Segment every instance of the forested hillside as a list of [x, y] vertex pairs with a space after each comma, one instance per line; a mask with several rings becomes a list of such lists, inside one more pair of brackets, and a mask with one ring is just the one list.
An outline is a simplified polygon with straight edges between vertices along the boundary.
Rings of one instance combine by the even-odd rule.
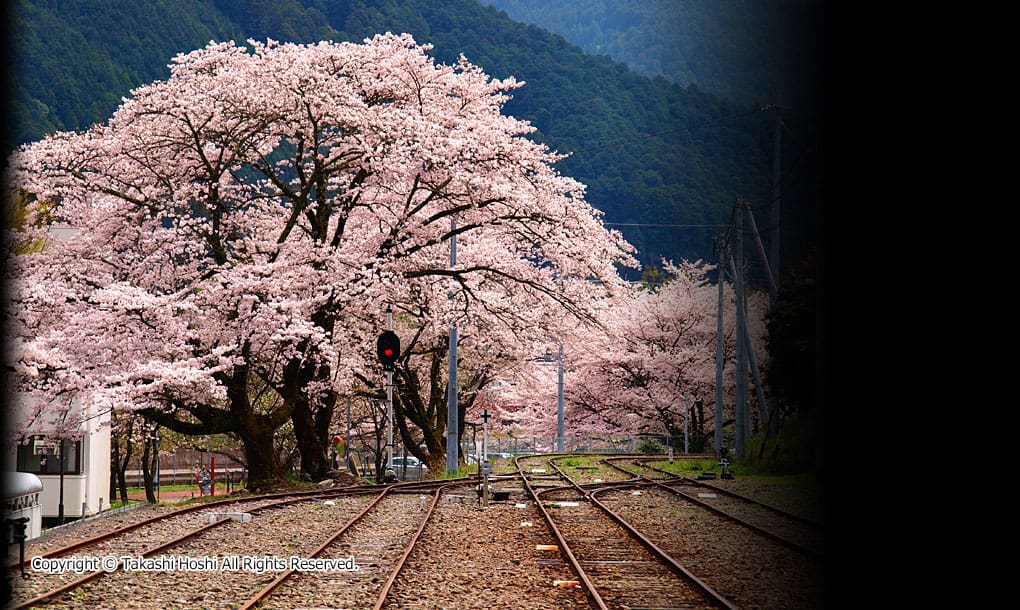
[[[734, 104], [701, 89], [644, 77], [605, 56], [591, 55], [540, 28], [515, 22], [495, 9], [471, 0], [424, 2], [403, 0], [142, 0], [126, 3], [109, 0], [17, 0], [9, 11], [13, 63], [8, 117], [10, 138], [4, 150], [58, 129], [77, 129], [106, 120], [132, 87], [166, 77], [169, 58], [216, 40], [272, 39], [303, 42], [325, 39], [357, 41], [384, 31], [409, 32], [420, 42], [434, 43], [434, 55], [443, 62], [454, 62], [460, 53], [498, 79], [511, 75], [527, 83], [507, 106], [505, 112], [530, 121], [539, 129], [534, 137], [571, 156], [560, 163], [560, 170], [589, 185], [588, 199], [640, 249], [643, 263], [656, 263], [659, 257], [711, 257], [711, 239], [720, 229], [702, 226], [728, 222], [734, 197], [743, 196], [768, 214], [773, 116], [754, 106]], [[815, 187], [810, 168], [810, 139], [791, 120], [789, 141], [805, 143], [809, 152], [789, 156], [794, 181], [783, 209], [800, 210], [784, 234], [785, 256], [796, 257], [810, 242], [810, 229]]]
[[661, 76], [683, 85], [695, 84], [706, 90], [746, 103], [775, 101], [781, 91], [788, 101], [796, 99], [798, 105], [806, 104], [818, 77], [818, 53], [821, 43], [822, 0], [479, 0], [506, 12], [512, 19], [537, 25], [560, 35], [590, 53], [608, 55], [647, 76]]

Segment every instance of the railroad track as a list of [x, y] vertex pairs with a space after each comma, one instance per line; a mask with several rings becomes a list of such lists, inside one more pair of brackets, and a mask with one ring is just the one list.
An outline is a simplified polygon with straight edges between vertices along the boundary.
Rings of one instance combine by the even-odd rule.
[[592, 489], [616, 489], [632, 483], [626, 481], [595, 487], [578, 485], [563, 472], [553, 458], [547, 462], [564, 484], [537, 490], [530, 484], [536, 468], [525, 469], [521, 462], [531, 460], [518, 458], [518, 465], [525, 485], [557, 540], [562, 554], [566, 557], [595, 606], [604, 610], [620, 608], [736, 608], [733, 604], [657, 546], [594, 496]]
[[[229, 512], [261, 506], [276, 499], [308, 497], [328, 497], [333, 494], [355, 493], [356, 489], [370, 489], [381, 486], [336, 488], [327, 490], [311, 490], [268, 494], [241, 499], [232, 498], [196, 503], [188, 506], [134, 521], [122, 526], [104, 531], [60, 547], [33, 552], [31, 548], [27, 549], [26, 555], [47, 558], [56, 558], [66, 556], [81, 551], [89, 551], [94, 552], [99, 544], [158, 523], [204, 511]], [[7, 569], [12, 572], [29, 567], [30, 559], [26, 559], [23, 565], [20, 561], [8, 562]], [[37, 538], [34, 542], [39, 543]]]
[[[279, 510], [283, 521], [315, 524], [326, 514], [336, 520], [370, 502], [357, 496], [375, 495], [377, 499], [391, 492], [409, 488], [417, 493], [430, 486], [419, 483], [403, 483], [386, 486], [367, 486], [277, 494], [240, 501], [217, 501], [184, 508], [104, 533], [39, 555], [53, 564], [78, 558], [118, 558], [117, 565], [73, 565], [71, 572], [55, 575], [33, 570], [29, 579], [16, 579], [12, 608], [36, 607], [57, 601], [64, 607], [128, 607], [126, 600], [115, 602], [117, 589], [127, 587], [126, 583], [139, 583], [131, 587], [133, 607], [184, 607], [206, 595], [217, 601], [246, 598], [242, 589], [274, 575], [250, 573], [263, 568], [259, 565], [235, 566], [241, 570], [230, 574], [230, 566], [208, 569], [208, 565], [158, 564], [154, 568], [127, 564], [119, 558], [159, 558], [174, 552], [173, 557], [219, 561], [225, 556], [243, 558], [273, 555], [288, 558], [307, 546], [308, 540], [285, 542], [272, 549], [260, 546], [280, 532], [268, 532], [253, 540], [245, 540], [249, 526], [226, 519], [209, 522], [211, 512], [250, 513], [266, 523], [273, 520], [260, 518]], [[168, 593], [178, 590], [191, 591], [181, 599], [162, 599], [160, 589]], [[215, 582], [201, 593], [202, 579]], [[333, 527], [327, 519], [319, 529]], [[189, 579], [200, 583], [180, 583]]]
[[[716, 514], [815, 559], [824, 559], [824, 526], [756, 499], [730, 491], [724, 488], [686, 477], [681, 477], [667, 471], [644, 464], [632, 458], [607, 458], [602, 462], [614, 469], [667, 491]], [[618, 465], [620, 461], [627, 461], [642, 469], [649, 470], [661, 476], [654, 479], [640, 472]]]
[[[307, 559], [349, 559], [357, 568], [351, 571], [305, 571], [287, 570], [240, 606], [241, 610], [257, 608], [333, 607], [362, 608], [382, 608], [390, 589], [434, 512], [441, 493], [449, 484], [435, 486], [418, 486], [404, 494], [388, 494], [389, 490], [384, 490], [368, 505], [309, 555]], [[428, 487], [433, 489], [430, 502], [420, 493]], [[380, 537], [379, 531], [387, 531], [386, 537]]]
[[656, 461], [662, 461], [661, 458], [637, 458], [634, 463], [644, 469], [660, 475], [662, 479], [668, 482], [676, 482], [704, 488], [749, 503], [773, 513], [781, 514], [789, 519], [822, 530], [826, 529], [824, 525], [818, 521], [776, 506], [762, 500], [745, 495], [707, 481], [680, 476], [660, 468], [648, 465], [647, 462]]
[[[84, 554], [218, 556], [223, 554], [292, 557], [321, 563], [270, 569], [258, 574], [221, 569], [211, 573], [116, 571], [32, 605], [23, 594], [20, 607], [54, 604], [72, 608], [417, 608], [572, 608], [706, 608], [710, 607], [817, 608], [826, 605], [816, 590], [800, 591], [798, 581], [822, 581], [813, 570], [822, 563], [711, 511], [683, 496], [706, 492], [724, 497], [712, 487], [657, 469], [638, 455], [621, 456], [518, 456], [516, 475], [492, 477], [513, 499], [483, 508], [474, 500], [477, 478], [349, 488], [254, 498], [248, 502], [281, 502], [278, 506], [207, 504], [160, 516], [152, 525], [134, 525], [101, 546], [69, 546], [44, 553], [53, 558]], [[252, 523], [207, 523], [209, 510], [254, 513]], [[203, 531], [188, 539], [178, 535], [201, 526]], [[335, 567], [350, 557], [357, 570]], [[121, 551], [139, 537], [148, 544]], [[161, 522], [176, 532], [157, 533]], [[748, 511], [769, 514], [769, 509], [756, 507]], [[38, 572], [29, 580], [49, 581]], [[335, 566], [316, 571], [317, 565]]]

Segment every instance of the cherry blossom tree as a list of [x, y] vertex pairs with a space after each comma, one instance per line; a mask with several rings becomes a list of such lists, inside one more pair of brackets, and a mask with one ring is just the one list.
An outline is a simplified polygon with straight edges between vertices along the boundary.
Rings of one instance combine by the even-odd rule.
[[[463, 434], [469, 414], [478, 420], [476, 404], [487, 386], [521, 361], [531, 357], [534, 344], [570, 320], [575, 324], [591, 324], [595, 314], [595, 306], [605, 300], [604, 287], [586, 280], [560, 281], [556, 293], [549, 294], [498, 278], [464, 284], [464, 293], [454, 292], [454, 301], [449, 299], [449, 281], [432, 279], [414, 286], [412, 303], [401, 304], [398, 327], [404, 336], [403, 354], [397, 365], [395, 380], [394, 422], [402, 442], [408, 451], [436, 470], [444, 464], [448, 400], [449, 321], [453, 321], [458, 329], [458, 436]], [[380, 377], [366, 373], [361, 379], [381, 399], [384, 395]], [[561, 303], [573, 306], [584, 304], [586, 315], [565, 315]], [[469, 256], [484, 251], [475, 247], [468, 250]]]
[[[575, 332], [564, 335], [565, 411], [567, 435], [628, 433], [682, 435], [689, 407], [714, 405], [718, 286], [705, 278], [711, 267], [700, 263], [665, 264], [667, 279], [660, 288], [635, 287], [626, 295], [611, 301], [600, 317], [601, 325], [576, 326]], [[538, 436], [556, 435], [556, 362], [551, 358], [522, 364], [513, 377], [513, 384], [499, 395], [499, 420], [519, 433]], [[728, 285], [724, 292], [725, 394], [731, 398], [724, 411], [733, 417], [735, 338], [735, 297]], [[766, 363], [761, 321], [765, 303], [763, 295], [753, 295], [749, 300], [749, 325], [759, 365]]]
[[[314, 477], [325, 473], [330, 421], [341, 396], [351, 395], [374, 368], [372, 346], [387, 304], [415, 313], [422, 359], [450, 318], [479, 328], [527, 322], [514, 305], [517, 300], [555, 315], [592, 320], [592, 302], [619, 286], [614, 264], [635, 264], [621, 235], [603, 228], [597, 212], [584, 201], [584, 186], [554, 171], [559, 155], [527, 138], [534, 128], [500, 112], [518, 82], [494, 80], [463, 58], [454, 66], [437, 64], [408, 36], [385, 35], [357, 44], [216, 43], [174, 59], [169, 79], [135, 89], [107, 123], [79, 133], [58, 133], [13, 153], [6, 184], [32, 194], [28, 216], [47, 214], [78, 230], [73, 239], [8, 259], [15, 368], [20, 386], [51, 398], [75, 393], [109, 409], [132, 409], [170, 430], [186, 434], [235, 434], [244, 444], [250, 487], [258, 487], [281, 474], [273, 454], [273, 435], [287, 422], [293, 426], [304, 470]], [[434, 296], [454, 286], [457, 306], [441, 311]], [[19, 231], [20, 243], [45, 236], [36, 223], [26, 222]], [[447, 264], [449, 241], [457, 236], [458, 266]], [[579, 278], [565, 287], [561, 277]]]
[[[613, 428], [643, 433], [682, 434], [687, 405], [713, 397], [715, 384], [715, 353], [717, 289], [704, 280], [705, 267], [690, 263], [679, 266], [667, 265], [665, 271], [672, 277], [659, 288], [638, 290], [624, 307], [614, 307], [607, 320], [612, 324], [606, 333], [591, 339], [600, 343], [588, 349], [570, 355], [571, 379], [568, 389], [572, 420], [578, 427], [608, 425]], [[732, 344], [733, 330], [728, 329], [726, 341]]]

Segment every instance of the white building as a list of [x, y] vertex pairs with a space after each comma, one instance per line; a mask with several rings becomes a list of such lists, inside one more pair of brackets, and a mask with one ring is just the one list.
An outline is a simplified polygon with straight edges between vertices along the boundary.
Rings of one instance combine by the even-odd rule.
[[[43, 486], [39, 501], [42, 518], [59, 517], [62, 496], [64, 517], [70, 519], [89, 516], [109, 507], [111, 438], [109, 413], [100, 413], [96, 408], [74, 400], [66, 416], [72, 432], [61, 440], [54, 432], [60, 428], [55, 420], [57, 410], [46, 411], [22, 431], [4, 454], [3, 471], [32, 473], [38, 477]], [[33, 412], [38, 400], [25, 394], [17, 394], [12, 405], [14, 428], [21, 430], [16, 422], [25, 422]]]

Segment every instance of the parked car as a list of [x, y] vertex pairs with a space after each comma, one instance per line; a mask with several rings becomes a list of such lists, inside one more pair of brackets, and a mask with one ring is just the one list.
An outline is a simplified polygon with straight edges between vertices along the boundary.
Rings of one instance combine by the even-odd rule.
[[428, 466], [412, 455], [407, 457], [394, 456], [393, 461], [393, 470], [397, 477], [402, 480], [416, 480], [422, 478], [428, 471]]

